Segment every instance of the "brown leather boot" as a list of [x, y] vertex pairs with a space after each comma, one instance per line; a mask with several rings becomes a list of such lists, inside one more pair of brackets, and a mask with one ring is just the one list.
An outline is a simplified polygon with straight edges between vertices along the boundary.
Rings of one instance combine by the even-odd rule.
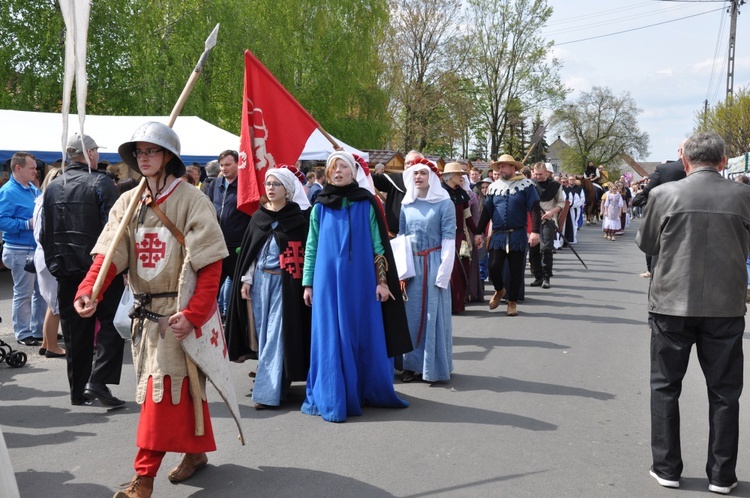
[[189, 478], [198, 470], [206, 466], [208, 461], [206, 453], [186, 453], [183, 458], [180, 464], [170, 471], [168, 478], [170, 482], [175, 483], [183, 482]]
[[152, 495], [154, 478], [145, 476], [135, 475], [131, 482], [126, 484], [126, 489], [117, 492], [114, 496], [114, 498], [150, 498]]
[[517, 303], [515, 302], [509, 301], [507, 307], [507, 316], [517, 316], [518, 312], [517, 311]]
[[503, 289], [502, 290], [494, 292], [493, 296], [489, 302], [489, 306], [490, 310], [497, 308], [500, 304], [502, 299], [505, 295], [507, 290]]

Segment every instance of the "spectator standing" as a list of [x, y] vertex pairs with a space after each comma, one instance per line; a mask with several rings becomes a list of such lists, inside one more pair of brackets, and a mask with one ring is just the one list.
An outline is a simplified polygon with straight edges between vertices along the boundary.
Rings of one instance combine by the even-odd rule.
[[720, 172], [727, 164], [724, 141], [716, 133], [699, 133], [684, 141], [683, 156], [687, 178], [651, 190], [636, 242], [644, 253], [658, 255], [649, 292], [649, 323], [651, 331], [651, 443], [653, 462], [650, 473], [661, 486], [678, 488], [683, 466], [681, 455], [679, 398], [693, 343], [705, 378], [709, 408], [708, 456], [706, 466], [710, 491], [727, 495], [737, 484], [736, 468], [739, 433], [739, 398], [743, 388], [743, 335], [745, 328], [745, 292], [747, 281], [745, 261], [750, 248], [750, 189], [722, 177]]
[[238, 251], [251, 216], [237, 209], [238, 152], [233, 150], [225, 150], [219, 156], [219, 165], [222, 177], [212, 182], [207, 192], [209, 198], [213, 203], [229, 255], [223, 260], [222, 267], [221, 280], [223, 284], [228, 278], [228, 288], [223, 294], [223, 301], [224, 305], [221, 311], [222, 316], [226, 316], [226, 306], [228, 302], [228, 297], [231, 293], [232, 282], [238, 258]]
[[[47, 267], [58, 283], [58, 303], [63, 336], [66, 351], [68, 379], [70, 388], [71, 404], [78, 405], [97, 399], [105, 406], [121, 406], [125, 402], [112, 395], [106, 384], [119, 384], [124, 350], [124, 341], [115, 328], [113, 321], [124, 287], [123, 277], [114, 277], [109, 292], [101, 297], [96, 314], [83, 319], [75, 310], [73, 303], [78, 288], [92, 264], [91, 252], [108, 219], [110, 210], [120, 195], [111, 179], [102, 170], [90, 169], [88, 164], [96, 165], [98, 161], [98, 146], [91, 136], [75, 134], [67, 141], [67, 153], [71, 162], [59, 177], [50, 182], [44, 193], [44, 214], [41, 238]], [[96, 339], [96, 349], [94, 338], [97, 319], [100, 326]]]
[[207, 163], [205, 167], [206, 177], [201, 184], [200, 189], [202, 192], [206, 193], [212, 182], [216, 180], [220, 172], [219, 164], [217, 160], [212, 160]]
[[314, 177], [314, 182], [309, 188], [307, 195], [309, 201], [311, 205], [315, 203], [317, 196], [326, 184], [325, 175], [325, 168], [316, 168], [313, 173]]
[[10, 269], [13, 281], [12, 321], [14, 334], [18, 343], [28, 346], [38, 346], [43, 337], [43, 325], [47, 306], [40, 292], [35, 273], [26, 271], [25, 267], [32, 264], [36, 246], [33, 233], [33, 215], [36, 199], [41, 193], [34, 183], [37, 178], [36, 160], [33, 155], [25, 152], [16, 152], [11, 159], [11, 175], [8, 182], [0, 188], [0, 229], [3, 238], [2, 261], [5, 266]]

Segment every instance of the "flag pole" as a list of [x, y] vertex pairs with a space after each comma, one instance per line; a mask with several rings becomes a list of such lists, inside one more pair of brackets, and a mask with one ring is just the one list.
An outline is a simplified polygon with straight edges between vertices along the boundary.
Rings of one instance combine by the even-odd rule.
[[[120, 223], [108, 250], [92, 290], [91, 301], [95, 301], [100, 292], [117, 248], [138, 205], [147, 183], [146, 177], [143, 176]], [[204, 66], [211, 49], [215, 46], [219, 25], [217, 24], [205, 42], [204, 50], [198, 62], [188, 80], [170, 115], [168, 126], [172, 128], [195, 84]], [[186, 362], [189, 380], [190, 390], [192, 396], [195, 419], [195, 436], [201, 436], [205, 434], [202, 399], [198, 369], [192, 359], [186, 354]]]
[[326, 139], [331, 143], [335, 150], [339, 151], [344, 149], [343, 148], [339, 143], [329, 134], [319, 125], [317, 129], [321, 132]]

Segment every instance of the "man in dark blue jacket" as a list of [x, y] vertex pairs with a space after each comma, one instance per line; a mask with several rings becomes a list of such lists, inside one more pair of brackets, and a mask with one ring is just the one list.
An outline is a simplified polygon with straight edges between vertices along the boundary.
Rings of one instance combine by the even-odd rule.
[[[226, 150], [219, 155], [219, 164], [221, 175], [212, 182], [207, 192], [209, 198], [212, 202], [217, 213], [217, 217], [224, 237], [229, 256], [223, 260], [221, 280], [222, 284], [229, 278], [229, 287], [225, 290], [221, 290], [220, 294], [227, 296], [231, 295], [231, 283], [237, 263], [239, 248], [251, 217], [237, 209], [238, 152], [233, 150]], [[225, 315], [225, 306], [221, 306], [221, 316]], [[220, 300], [222, 305], [226, 300]]]

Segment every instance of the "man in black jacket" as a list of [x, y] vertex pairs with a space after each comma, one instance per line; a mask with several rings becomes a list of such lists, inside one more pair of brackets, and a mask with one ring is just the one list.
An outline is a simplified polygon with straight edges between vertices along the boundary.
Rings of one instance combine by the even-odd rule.
[[[678, 181], [686, 177], [685, 169], [682, 159], [683, 147], [685, 140], [680, 143], [678, 150], [678, 155], [679, 159], [676, 161], [670, 161], [657, 166], [653, 174], [649, 176], [649, 182], [641, 192], [643, 201], [639, 205], [644, 206], [648, 199], [648, 195], [652, 189], [662, 184], [674, 181]], [[656, 260], [651, 255], [647, 254], [646, 257], [647, 271], [639, 275], [644, 278], [650, 278], [652, 274], [652, 270]]]
[[[62, 174], [50, 183], [44, 193], [44, 212], [41, 239], [48, 270], [57, 278], [60, 317], [66, 352], [68, 377], [73, 405], [81, 405], [97, 398], [104, 406], [121, 406], [125, 402], [112, 395], [106, 384], [119, 384], [123, 362], [124, 341], [115, 329], [113, 321], [124, 287], [123, 277], [115, 277], [108, 291], [102, 296], [94, 317], [82, 318], [75, 310], [73, 304], [78, 287], [92, 264], [91, 251], [108, 219], [109, 211], [120, 195], [114, 183], [104, 172], [95, 169], [99, 159], [98, 146], [90, 136], [74, 134], [68, 141], [67, 150], [70, 162]], [[94, 353], [95, 324], [98, 319], [100, 325]]]

